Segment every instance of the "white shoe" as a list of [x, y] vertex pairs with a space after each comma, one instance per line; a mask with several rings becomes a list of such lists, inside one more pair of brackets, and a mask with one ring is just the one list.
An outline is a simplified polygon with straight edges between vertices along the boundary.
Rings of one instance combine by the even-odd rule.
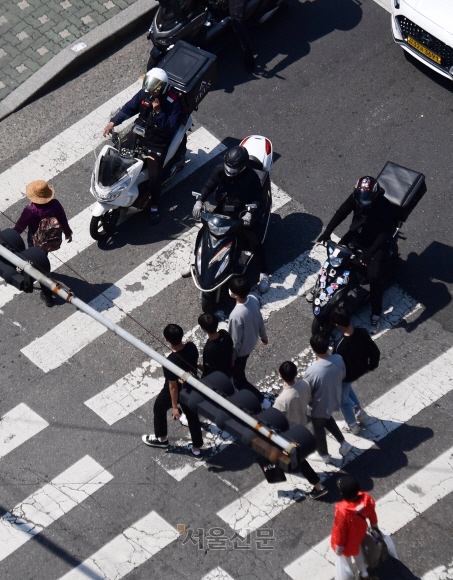
[[188, 267], [181, 270], [180, 275], [183, 278], [189, 278], [191, 275], [191, 266], [189, 265]]
[[182, 425], [188, 427], [188, 421], [186, 415], [183, 413], [180, 417], [180, 419], [179, 420]]
[[352, 425], [347, 425], [344, 427], [343, 427], [342, 431], [347, 432], [349, 432], [355, 435], [359, 435], [360, 433], [360, 426], [356, 423]]
[[350, 453], [352, 451], [353, 447], [351, 444], [346, 441], [344, 441], [341, 445], [339, 449], [339, 453], [344, 457]]
[[371, 335], [374, 335], [378, 333], [380, 329], [380, 316], [376, 315], [372, 315], [371, 317], [370, 332]]
[[363, 425], [366, 425], [371, 419], [371, 418], [362, 408], [356, 415], [357, 422]]
[[316, 452], [311, 454], [306, 458], [313, 461], [322, 461], [327, 464], [331, 463], [331, 457], [329, 454], [322, 456], [318, 453]]
[[263, 294], [268, 292], [270, 288], [270, 283], [269, 276], [264, 273], [260, 273], [259, 291], [262, 295]]

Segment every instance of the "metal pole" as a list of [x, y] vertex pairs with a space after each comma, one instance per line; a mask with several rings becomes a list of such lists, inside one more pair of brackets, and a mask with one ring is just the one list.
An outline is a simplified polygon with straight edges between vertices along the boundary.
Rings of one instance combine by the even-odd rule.
[[111, 321], [90, 306], [62, 288], [59, 284], [40, 272], [29, 263], [4, 247], [0, 245], [0, 255], [15, 266], [19, 272], [24, 272], [36, 280], [66, 301], [70, 303], [128, 342], [177, 376], [181, 378], [217, 404], [282, 449], [288, 456], [298, 445], [271, 430], [233, 404], [191, 375], [186, 372], [128, 332]]

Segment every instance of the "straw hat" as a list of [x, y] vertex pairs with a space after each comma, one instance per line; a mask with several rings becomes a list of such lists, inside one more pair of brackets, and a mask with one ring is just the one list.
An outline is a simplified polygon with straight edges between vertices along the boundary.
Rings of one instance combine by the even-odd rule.
[[39, 204], [45, 204], [52, 200], [54, 196], [54, 188], [50, 186], [43, 180], [37, 180], [27, 185], [26, 190], [26, 195], [31, 202]]

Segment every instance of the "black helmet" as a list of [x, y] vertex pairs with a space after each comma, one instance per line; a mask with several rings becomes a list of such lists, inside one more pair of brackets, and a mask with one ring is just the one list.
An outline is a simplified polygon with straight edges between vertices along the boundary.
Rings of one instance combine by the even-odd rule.
[[248, 164], [249, 160], [249, 156], [248, 152], [246, 148], [242, 146], [236, 146], [229, 149], [226, 153], [224, 157], [224, 171], [228, 177], [234, 177], [244, 171]]
[[378, 181], [374, 178], [370, 176], [364, 176], [359, 179], [356, 184], [354, 191], [354, 196], [355, 200], [361, 207], [365, 208], [371, 206], [371, 205], [375, 199], [380, 187]]

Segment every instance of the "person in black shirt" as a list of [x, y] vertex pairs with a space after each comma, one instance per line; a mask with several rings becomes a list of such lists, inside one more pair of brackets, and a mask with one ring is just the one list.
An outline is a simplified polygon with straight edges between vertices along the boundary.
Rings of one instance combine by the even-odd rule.
[[[154, 425], [155, 431], [154, 435], [143, 435], [142, 439], [145, 444], [152, 447], [165, 448], [169, 446], [167, 435], [167, 411], [171, 409], [174, 420], [178, 420], [181, 416], [178, 403], [179, 393], [181, 386], [176, 375], [164, 367], [165, 383], [154, 404]], [[175, 324], [170, 324], [165, 327], [163, 334], [166, 340], [171, 344], [172, 353], [166, 358], [185, 371], [196, 374], [199, 353], [193, 342], [182, 343], [183, 331], [181, 327]], [[189, 449], [192, 455], [198, 459], [202, 458], [200, 449], [203, 444], [201, 427], [198, 414], [185, 405], [181, 404], [181, 408], [186, 416], [193, 444], [189, 444]]]
[[233, 357], [233, 340], [227, 331], [223, 329], [218, 330], [218, 317], [214, 314], [202, 314], [198, 319], [198, 323], [202, 330], [207, 333], [208, 339], [204, 346], [203, 355], [203, 364], [201, 367], [204, 377], [216, 371], [220, 371], [231, 379], [233, 367], [232, 365]]
[[388, 245], [395, 225], [392, 204], [384, 196], [384, 191], [379, 185], [377, 180], [367, 175], [359, 179], [353, 192], [340, 207], [334, 215], [324, 231], [318, 238], [317, 243], [328, 241], [335, 228], [346, 219], [349, 214], [353, 213], [352, 222], [346, 235], [341, 239], [340, 244], [347, 245], [351, 243], [363, 251], [360, 261], [362, 265], [366, 267], [368, 280], [370, 284], [371, 320], [371, 335], [379, 331], [384, 289], [384, 277], [388, 254]]
[[365, 425], [370, 418], [362, 408], [358, 398], [352, 387], [352, 383], [365, 374], [376, 369], [379, 365], [380, 355], [380, 350], [364, 328], [355, 328], [351, 325], [350, 316], [346, 309], [338, 307], [332, 313], [332, 321], [338, 329], [342, 332], [343, 336], [334, 344], [333, 353], [342, 356], [346, 369], [346, 374], [342, 384], [342, 391], [341, 410], [345, 420], [352, 433], [356, 435], [361, 431], [358, 423]]

